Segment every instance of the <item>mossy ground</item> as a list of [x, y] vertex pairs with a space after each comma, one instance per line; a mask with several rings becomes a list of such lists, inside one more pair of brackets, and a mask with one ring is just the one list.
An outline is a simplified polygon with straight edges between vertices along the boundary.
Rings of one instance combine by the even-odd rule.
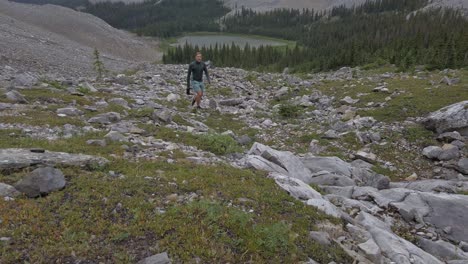
[[[339, 220], [328, 218], [316, 210], [292, 198], [263, 173], [233, 168], [223, 164], [208, 166], [181, 161], [171, 165], [163, 161], [140, 161], [136, 163], [122, 159], [119, 146], [111, 144], [104, 148], [85, 145], [87, 139], [102, 135], [93, 134], [62, 141], [33, 140], [22, 136], [19, 131], [2, 131], [0, 147], [43, 147], [47, 149], [98, 155], [108, 158], [112, 162], [104, 168], [88, 171], [75, 168], [62, 168], [68, 182], [65, 189], [37, 199], [17, 198], [13, 201], [0, 200], [0, 235], [12, 238], [11, 243], [4, 243], [1, 249], [2, 263], [60, 263], [79, 261], [96, 261], [106, 263], [134, 263], [143, 258], [166, 250], [174, 262], [190, 262], [199, 259], [205, 263], [236, 263], [250, 261], [257, 263], [292, 263], [312, 257], [321, 262], [335, 261], [345, 263], [351, 262], [338, 246], [325, 247], [315, 243], [308, 238], [308, 231], [314, 230], [317, 223], [328, 221], [339, 224]], [[0, 182], [13, 184], [28, 172], [21, 171], [11, 174], [0, 174]], [[108, 170], [112, 170], [125, 177], [111, 177]]]

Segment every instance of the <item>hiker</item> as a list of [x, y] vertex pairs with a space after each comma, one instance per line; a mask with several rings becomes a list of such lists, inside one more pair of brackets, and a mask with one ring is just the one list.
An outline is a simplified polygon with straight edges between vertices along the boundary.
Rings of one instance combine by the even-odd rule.
[[[206, 65], [202, 60], [202, 56], [201, 52], [197, 52], [195, 56], [195, 60], [189, 66], [187, 80], [187, 94], [190, 95], [190, 84], [192, 84], [192, 88], [195, 93], [195, 95], [192, 101], [192, 107], [196, 102], [197, 108], [201, 108], [200, 104], [205, 88], [203, 81], [203, 73], [204, 71], [209, 84], [211, 83]], [[191, 78], [192, 75], [192, 80]]]

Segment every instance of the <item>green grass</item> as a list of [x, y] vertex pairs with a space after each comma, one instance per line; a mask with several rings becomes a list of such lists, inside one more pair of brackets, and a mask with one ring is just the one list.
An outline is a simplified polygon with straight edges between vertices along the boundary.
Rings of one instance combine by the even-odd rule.
[[[444, 77], [437, 72], [429, 72], [429, 79], [415, 79], [410, 76], [410, 78], [400, 80], [399, 78], [385, 79], [388, 84], [388, 88], [391, 92], [398, 91], [403, 92], [387, 102], [385, 107], [359, 110], [357, 114], [364, 116], [371, 116], [380, 121], [390, 122], [397, 121], [403, 121], [409, 117], [422, 117], [433, 111], [468, 98], [468, 71], [461, 69], [458, 75], [461, 79], [461, 83], [451, 86], [447, 86], [442, 84], [438, 87], [429, 85], [431, 80], [437, 83]], [[367, 95], [359, 97], [360, 101], [356, 106], [364, 109], [369, 102], [379, 103], [383, 103], [390, 94], [371, 91], [379, 84], [363, 80], [363, 84], [357, 81], [324, 81], [323, 84], [316, 87], [326, 95], [335, 96], [339, 99], [335, 102], [335, 107], [339, 106], [338, 100], [348, 95], [355, 99], [359, 93], [363, 93]], [[383, 67], [374, 70], [363, 72], [367, 76], [378, 73], [389, 72], [390, 68]], [[345, 87], [346, 84], [350, 85], [354, 83], [355, 87]]]
[[[104, 147], [87, 146], [84, 142], [91, 138], [101, 138], [103, 134], [91, 134], [66, 140], [53, 141], [35, 140], [22, 136], [18, 130], [0, 131], [0, 147], [43, 147], [47, 149], [88, 154], [98, 154], [110, 159], [111, 163], [102, 169], [87, 171], [72, 167], [62, 168], [67, 181], [67, 188], [37, 199], [28, 199], [21, 196], [12, 201], [0, 200], [0, 235], [11, 238], [13, 243], [1, 244], [2, 263], [49, 263], [87, 261], [110, 263], [134, 263], [146, 256], [166, 251], [175, 263], [186, 263], [198, 258], [204, 263], [237, 263], [249, 261], [257, 263], [295, 263], [312, 257], [321, 263], [335, 262], [348, 263], [352, 260], [336, 245], [325, 247], [317, 244], [309, 238], [308, 231], [316, 229], [317, 224], [330, 221], [340, 225], [340, 220], [328, 217], [314, 209], [292, 198], [263, 173], [238, 169], [225, 165], [197, 165], [182, 161], [172, 164], [162, 161], [140, 161], [136, 163], [119, 158], [121, 150], [117, 144]], [[0, 173], [0, 182], [13, 184], [28, 172], [24, 171], [8, 175]], [[125, 178], [112, 178], [106, 173], [110, 170], [123, 174]], [[175, 193], [178, 199], [170, 199]]]
[[92, 133], [88, 133], [82, 136], [77, 136], [67, 139], [62, 139], [51, 141], [44, 139], [34, 139], [24, 134], [19, 130], [0, 130], [0, 148], [43, 148], [52, 151], [56, 151], [72, 153], [87, 153], [93, 155], [99, 155], [106, 156], [113, 154], [121, 155], [124, 151], [119, 147], [124, 143], [108, 143], [106, 147], [86, 145], [86, 141], [92, 139], [103, 139], [106, 132]]
[[215, 131], [219, 133], [226, 132], [224, 131], [230, 130], [234, 132], [238, 136], [247, 135], [254, 138], [258, 131], [246, 125], [246, 123], [239, 119], [237, 115], [225, 113], [221, 113], [217, 111], [208, 111], [209, 115], [203, 120], [198, 120], [203, 122], [203, 123]]
[[[388, 143], [384, 145], [375, 144], [371, 145], [371, 151], [383, 160], [393, 163], [399, 169], [395, 171], [391, 171], [384, 169], [380, 170], [377, 166], [376, 172], [389, 176], [394, 181], [402, 180], [415, 172], [421, 174], [424, 172], [431, 172], [433, 168], [432, 162], [421, 157], [421, 152], [424, 147], [430, 145], [435, 145], [439, 144], [432, 135], [432, 132], [425, 130], [421, 125], [407, 127], [402, 133], [392, 131], [388, 131], [382, 134], [382, 138]], [[398, 142], [401, 140], [405, 140], [413, 147], [410, 149], [404, 147]]]
[[23, 112], [22, 115], [6, 115], [0, 116], [0, 123], [14, 124], [17, 123], [30, 125], [35, 126], [43, 126], [47, 124], [51, 127], [62, 126], [66, 124], [70, 124], [78, 126], [83, 126], [85, 122], [77, 118], [71, 117], [58, 117], [54, 110], [52, 111], [48, 109], [46, 110], [28, 110]]
[[147, 131], [148, 135], [153, 135], [155, 138], [160, 139], [167, 141], [181, 143], [190, 146], [194, 146], [201, 150], [208, 151], [218, 155], [223, 155], [242, 151], [242, 149], [238, 143], [231, 137], [227, 135], [223, 135], [214, 133], [197, 135], [197, 134], [180, 131], [175, 131], [169, 128], [163, 127], [158, 127], [150, 125], [140, 125], [141, 128]]

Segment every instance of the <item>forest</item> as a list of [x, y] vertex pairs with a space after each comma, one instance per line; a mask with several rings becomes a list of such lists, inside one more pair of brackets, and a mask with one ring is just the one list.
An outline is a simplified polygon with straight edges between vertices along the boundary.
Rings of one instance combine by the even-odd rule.
[[[235, 15], [222, 19], [226, 32], [261, 35], [297, 41], [298, 45], [295, 49], [286, 49], [283, 53], [272, 47], [252, 48], [244, 48], [235, 46], [206, 48], [207, 57], [212, 58], [216, 65], [274, 70], [279, 71], [287, 67], [299, 72], [328, 70], [346, 66], [357, 66], [389, 63], [398, 65], [401, 70], [406, 70], [415, 65], [425, 65], [430, 69], [458, 68], [468, 66], [468, 21], [459, 11], [453, 10], [438, 9], [422, 12], [413, 12], [426, 4], [424, 0], [412, 0], [402, 1], [381, 0], [367, 2], [361, 6], [353, 8], [338, 7], [326, 12], [315, 12], [311, 10], [301, 10], [279, 9], [264, 13], [258, 13], [248, 9], [241, 9]], [[169, 51], [164, 58], [166, 63], [185, 63], [191, 59], [189, 50], [193, 51], [198, 48], [187, 46]]]

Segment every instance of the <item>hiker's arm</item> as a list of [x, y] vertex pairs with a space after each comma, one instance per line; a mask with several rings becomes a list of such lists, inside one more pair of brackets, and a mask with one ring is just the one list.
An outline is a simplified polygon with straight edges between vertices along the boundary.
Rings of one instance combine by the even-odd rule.
[[187, 89], [191, 88], [190, 87], [190, 80], [192, 69], [192, 64], [190, 64], [188, 69], [187, 80]]
[[211, 84], [211, 82], [208, 72], [208, 70], [205, 63], [204, 67], [203, 71], [204, 69], [204, 71], [209, 84]]

